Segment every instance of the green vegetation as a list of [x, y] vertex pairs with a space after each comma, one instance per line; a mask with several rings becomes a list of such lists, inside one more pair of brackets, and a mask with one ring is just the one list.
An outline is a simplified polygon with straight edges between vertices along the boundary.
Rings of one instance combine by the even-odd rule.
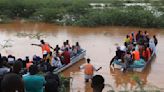
[[70, 88], [70, 83], [72, 78], [70, 77], [65, 77], [61, 75], [59, 75], [60, 81], [60, 85], [59, 92], [68, 92], [69, 88]]
[[[163, 23], [164, 15], [164, 4], [163, 0], [123, 0], [72, 0], [13, 0], [4, 0], [0, 0], [0, 21], [1, 23], [10, 22], [11, 20], [18, 19], [26, 19], [30, 21], [37, 21], [54, 23], [68, 25], [86, 26], [90, 27], [99, 26], [114, 26], [112, 25], [121, 26], [126, 26], [147, 27], [155, 27], [159, 28], [164, 27], [164, 21]], [[133, 6], [126, 6], [125, 3], [149, 3], [152, 8], [153, 6], [153, 9], [146, 9], [146, 7], [137, 5]], [[94, 6], [90, 5], [92, 3], [98, 3], [98, 4]], [[105, 4], [102, 8], [101, 2]], [[156, 12], [158, 13], [160, 14], [156, 14]]]

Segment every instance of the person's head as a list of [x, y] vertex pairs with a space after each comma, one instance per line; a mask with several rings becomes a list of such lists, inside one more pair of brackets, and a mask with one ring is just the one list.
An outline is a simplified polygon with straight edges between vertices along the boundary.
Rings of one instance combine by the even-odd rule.
[[128, 50], [127, 53], [129, 56], [131, 54]]
[[76, 42], [76, 46], [79, 46], [79, 42]]
[[67, 49], [66, 47], [65, 51], [69, 51], [68, 47]]
[[88, 57], [87, 62], [88, 63], [90, 63], [90, 59]]
[[139, 34], [142, 32], [139, 30], [138, 33]]
[[133, 45], [135, 48], [137, 44], [136, 43], [135, 41], [133, 44]]
[[16, 61], [13, 65], [13, 73], [19, 74], [22, 68], [22, 62], [18, 61]]
[[66, 42], [63, 42], [63, 45], [66, 46], [67, 45]]
[[56, 48], [59, 48], [59, 45], [56, 45]]
[[66, 44], [69, 44], [69, 40], [66, 40]]
[[153, 35], [153, 38], [156, 38], [156, 35]]
[[133, 48], [132, 51], [135, 51], [135, 48]]
[[3, 62], [8, 62], [8, 58], [5, 56], [3, 56], [2, 59]]
[[132, 32], [131, 35], [134, 36], [134, 32]]
[[6, 74], [3, 79], [1, 83], [2, 92], [24, 92], [24, 84], [22, 79], [21, 76], [18, 75], [14, 73], [8, 73], [10, 74]]
[[104, 78], [100, 75], [95, 75], [94, 77], [93, 75], [91, 86], [93, 88], [93, 92], [102, 92], [103, 89], [105, 85], [104, 82]]
[[120, 50], [120, 48], [121, 47], [117, 46], [117, 50]]
[[129, 35], [126, 35], [126, 38], [129, 38]]
[[26, 61], [29, 61], [29, 57], [27, 55], [25, 58]]
[[40, 40], [41, 44], [45, 44], [44, 40]]
[[147, 34], [147, 31], [145, 29], [144, 34]]
[[35, 65], [31, 65], [29, 69], [29, 71], [30, 75], [34, 75], [38, 73], [39, 71], [37, 66]]
[[72, 49], [76, 48], [74, 47], [76, 46], [72, 45]]

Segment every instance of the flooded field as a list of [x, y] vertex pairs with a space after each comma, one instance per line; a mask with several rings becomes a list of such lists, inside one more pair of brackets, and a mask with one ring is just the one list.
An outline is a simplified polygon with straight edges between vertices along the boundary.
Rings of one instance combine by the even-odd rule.
[[[35, 43], [40, 43], [39, 39], [43, 39], [47, 42], [51, 44], [50, 45], [54, 47], [58, 44], [62, 47], [62, 43], [66, 40], [70, 40], [70, 44], [74, 44], [78, 41], [80, 43], [81, 47], [87, 50], [87, 53], [86, 58], [91, 58], [91, 63], [97, 68], [101, 66], [102, 68], [101, 70], [95, 73], [96, 74], [102, 74], [105, 79], [105, 84], [110, 84], [116, 91], [128, 89], [129, 90], [135, 89], [136, 83], [132, 80], [132, 76], [134, 75], [138, 75], [145, 85], [155, 85], [160, 88], [164, 88], [164, 73], [163, 68], [164, 64], [164, 60], [163, 56], [164, 52], [164, 29], [145, 29], [139, 28], [117, 27], [107, 27], [87, 28], [73, 27], [57, 26], [53, 25], [55, 24], [35, 23], [27, 23], [15, 22], [17, 23], [4, 24], [0, 24], [0, 42], [1, 46], [0, 51], [2, 55], [14, 54], [17, 58], [18, 57], [24, 58], [26, 56], [30, 56], [31, 59], [34, 54], [40, 55], [41, 57], [41, 48], [35, 46], [31, 46], [30, 44]], [[129, 32], [139, 31], [137, 30], [141, 30], [143, 31], [147, 30], [151, 36], [155, 34], [155, 36], [156, 34], [159, 41], [159, 43], [157, 47], [157, 54], [156, 58], [153, 59], [151, 64], [141, 73], [127, 72], [129, 73], [123, 73], [118, 70], [113, 71], [109, 66], [110, 61], [115, 54], [116, 46], [116, 44], [122, 45], [126, 34], [131, 33]], [[84, 64], [85, 63], [85, 59], [84, 59], [79, 62], [73, 66], [62, 73], [64, 75], [73, 77], [71, 84], [70, 92], [91, 92], [92, 90], [89, 83], [86, 84], [83, 77], [84, 75], [83, 71], [79, 69], [79, 66]], [[110, 89], [107, 85], [103, 91], [104, 92], [108, 92], [106, 91]]]

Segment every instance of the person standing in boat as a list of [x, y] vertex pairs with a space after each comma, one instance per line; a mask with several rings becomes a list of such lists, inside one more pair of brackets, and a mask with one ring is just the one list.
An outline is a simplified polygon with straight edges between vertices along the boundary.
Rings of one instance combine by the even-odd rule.
[[51, 52], [50, 48], [53, 49], [48, 43], [44, 42], [44, 40], [39, 41], [42, 43], [40, 44], [30, 44], [33, 45], [38, 46], [42, 48], [42, 55], [45, 50], [48, 54]]
[[130, 39], [129, 35], [127, 35], [124, 42], [124, 46], [128, 47], [127, 46], [130, 44]]
[[97, 69], [91, 64], [90, 63], [90, 59], [88, 57], [87, 62], [88, 63], [83, 66], [80, 66], [80, 69], [84, 69], [85, 78], [85, 82], [89, 82], [89, 79], [93, 79], [92, 78], [94, 74], [94, 71], [97, 71], [101, 69], [103, 67], [101, 67], [98, 69]]
[[155, 47], [158, 43], [158, 41], [155, 35], [153, 37], [155, 45]]

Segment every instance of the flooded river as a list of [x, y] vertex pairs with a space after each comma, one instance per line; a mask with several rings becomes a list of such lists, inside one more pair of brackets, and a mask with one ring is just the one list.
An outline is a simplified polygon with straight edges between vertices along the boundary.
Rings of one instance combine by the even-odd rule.
[[[105, 84], [110, 84], [116, 91], [128, 89], [128, 90], [133, 89], [135, 88], [136, 84], [132, 79], [132, 76], [135, 75], [139, 76], [145, 85], [155, 85], [159, 87], [160, 88], [164, 88], [164, 72], [163, 68], [164, 64], [164, 60], [163, 56], [164, 52], [164, 29], [143, 29], [139, 28], [119, 27], [103, 27], [91, 28], [69, 27], [57, 26], [53, 24], [37, 23], [27, 23], [15, 22], [17, 23], [4, 24], [0, 24], [0, 41], [1, 47], [0, 52], [4, 55], [12, 54], [18, 57], [24, 58], [25, 56], [29, 56], [31, 57], [31, 59], [34, 54], [41, 55], [41, 48], [34, 46], [29, 45], [32, 43], [39, 43], [39, 41], [40, 37], [38, 37], [32, 34], [38, 34], [42, 36], [45, 41], [50, 43], [53, 47], [57, 44], [61, 46], [64, 41], [68, 39], [69, 41], [70, 39], [70, 44], [73, 44], [78, 41], [80, 43], [81, 47], [87, 50], [86, 58], [91, 58], [91, 63], [97, 68], [101, 66], [103, 68], [94, 74], [102, 74], [105, 79]], [[134, 31], [139, 31], [137, 30], [141, 30], [143, 31], [147, 30], [148, 31], [150, 35], [156, 34], [159, 41], [159, 43], [157, 47], [157, 54], [156, 58], [154, 58], [151, 64], [141, 73], [136, 73], [130, 72], [126, 73], [122, 73], [118, 70], [113, 71], [113, 70], [109, 68], [109, 65], [110, 61], [115, 54], [116, 46], [116, 44], [122, 45], [126, 34], [127, 34]], [[85, 63], [85, 59], [84, 59], [79, 62], [73, 66], [62, 73], [64, 75], [73, 77], [71, 84], [70, 92], [91, 92], [92, 90], [90, 86], [90, 83], [85, 84], [83, 77], [84, 75], [83, 70], [79, 70], [79, 66], [84, 64]], [[103, 92], [108, 92], [106, 91], [110, 88], [106, 86]], [[19, 33], [23, 33], [28, 34], [23, 36], [19, 35]], [[5, 47], [4, 48], [5, 44], [9, 44], [9, 47]], [[10, 41], [8, 42], [4, 41], [6, 40]]]

